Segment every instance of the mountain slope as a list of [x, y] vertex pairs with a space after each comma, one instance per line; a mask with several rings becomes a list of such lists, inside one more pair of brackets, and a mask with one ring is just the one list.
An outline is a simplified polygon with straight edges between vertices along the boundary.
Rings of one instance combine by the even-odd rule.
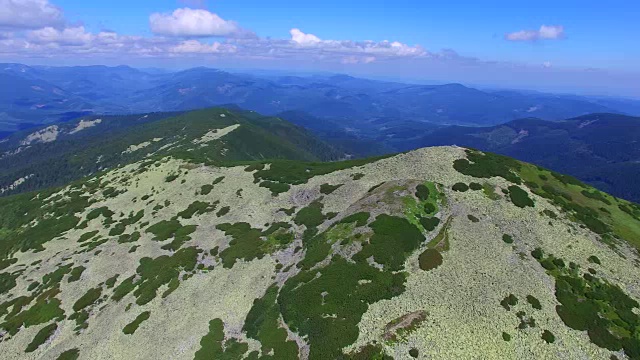
[[640, 207], [589, 187], [571, 178], [507, 158], [452, 146], [422, 149], [382, 159], [327, 163], [270, 161], [220, 167], [167, 156], [138, 161], [61, 188], [0, 199], [0, 327], [3, 331], [0, 346], [4, 358], [141, 358], [316, 359], [427, 358], [450, 359], [499, 358], [640, 358], [638, 301]]
[[312, 161], [338, 159], [341, 154], [303, 129], [278, 118], [265, 117], [252, 112], [232, 111], [219, 108], [182, 113], [156, 113], [125, 116], [92, 116], [73, 121], [18, 133], [0, 142], [0, 194], [4, 195], [63, 184], [91, 174], [145, 158], [170, 154], [178, 157], [216, 163], [242, 160], [246, 161], [281, 158]]
[[523, 119], [492, 127], [473, 128], [469, 127], [449, 127], [436, 130], [412, 142], [402, 143], [398, 150], [404, 150], [426, 146], [453, 145], [466, 146], [502, 154], [533, 163], [564, 173], [570, 174], [607, 192], [640, 203], [640, 190], [636, 185], [640, 172], [640, 118], [614, 114], [591, 114], [559, 122], [551, 122], [538, 119]]

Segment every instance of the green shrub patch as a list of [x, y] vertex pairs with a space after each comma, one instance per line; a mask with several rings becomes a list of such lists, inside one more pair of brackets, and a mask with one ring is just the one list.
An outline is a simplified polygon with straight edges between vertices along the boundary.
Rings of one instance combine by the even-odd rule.
[[435, 249], [429, 248], [422, 252], [419, 257], [419, 265], [420, 269], [427, 271], [434, 269], [440, 266], [443, 262], [443, 258], [440, 252]]
[[221, 319], [214, 319], [209, 322], [209, 332], [200, 339], [200, 349], [195, 353], [194, 360], [227, 359], [231, 360], [242, 359], [244, 354], [248, 351], [248, 344], [240, 342], [234, 338], [230, 338], [225, 341], [224, 324]]
[[[555, 278], [555, 295], [560, 305], [556, 306], [556, 311], [567, 327], [580, 331], [586, 331], [592, 343], [600, 347], [613, 351], [623, 350], [630, 359], [640, 359], [640, 340], [634, 334], [640, 333], [640, 317], [632, 310], [640, 306], [638, 302], [627, 294], [618, 286], [601, 279], [590, 273], [581, 274], [579, 266], [572, 263], [569, 267], [556, 267], [552, 269], [547, 269], [547, 273]], [[550, 343], [556, 339], [550, 332], [544, 334], [544, 340]], [[549, 261], [555, 259], [551, 254], [537, 260], [542, 264]]]
[[545, 329], [541, 337], [546, 342], [550, 344], [555, 342], [555, 336], [550, 331], [546, 330]]
[[123, 333], [129, 335], [134, 333], [143, 322], [149, 319], [150, 315], [150, 311], [145, 311], [140, 314], [130, 323], [126, 325], [123, 329]]
[[457, 183], [452, 186], [452, 190], [460, 192], [465, 192], [469, 190], [469, 188], [467, 184], [459, 182], [460, 183]]
[[535, 205], [532, 199], [529, 197], [527, 192], [516, 185], [513, 185], [508, 187], [510, 198], [513, 204], [521, 208], [528, 207], [534, 207]]
[[320, 192], [323, 194], [327, 195], [332, 193], [339, 188], [345, 184], [343, 184], [331, 185], [327, 183], [320, 185]]
[[67, 350], [60, 354], [56, 360], [77, 360], [79, 357], [80, 352], [77, 348], [74, 348]]
[[272, 353], [271, 358], [276, 359], [298, 359], [298, 347], [296, 342], [287, 340], [287, 331], [279, 325], [280, 310], [277, 303], [278, 286], [272, 285], [266, 292], [262, 298], [255, 300], [252, 307], [247, 316], [242, 330], [247, 332], [247, 337], [260, 341], [262, 345], [263, 358], [266, 358], [265, 353]]
[[521, 164], [515, 160], [504, 156], [486, 152], [482, 153], [478, 151], [466, 149], [467, 159], [459, 159], [454, 161], [454, 169], [463, 174], [479, 178], [501, 177], [508, 181], [518, 184], [521, 184], [521, 178], [512, 170], [520, 170]]
[[369, 225], [374, 232], [368, 243], [363, 244], [363, 249], [353, 257], [356, 261], [359, 259], [363, 260], [373, 256], [375, 262], [384, 266], [384, 268], [394, 271], [401, 270], [407, 255], [418, 248], [425, 238], [418, 228], [405, 219], [384, 214], [381, 214]]
[[286, 192], [290, 189], [290, 185], [285, 183], [281, 183], [272, 181], [262, 181], [258, 186], [266, 188], [270, 190], [273, 196], [277, 196], [278, 194]]
[[26, 354], [34, 351], [43, 344], [54, 334], [58, 327], [57, 323], [52, 323], [42, 328], [35, 336], [31, 343], [29, 343], [25, 350]]
[[211, 212], [215, 210], [219, 202], [217, 201], [213, 203], [204, 202], [200, 201], [195, 201], [189, 205], [186, 209], [178, 213], [177, 215], [185, 219], [191, 219], [195, 215], [200, 215], [205, 214]]
[[419, 184], [416, 188], [415, 196], [421, 201], [427, 201], [429, 198], [430, 193], [429, 192], [429, 188], [423, 184]]

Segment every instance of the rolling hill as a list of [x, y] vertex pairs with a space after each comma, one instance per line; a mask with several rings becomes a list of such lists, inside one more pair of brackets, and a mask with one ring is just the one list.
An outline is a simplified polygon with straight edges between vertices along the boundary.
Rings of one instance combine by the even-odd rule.
[[558, 122], [551, 122], [538, 119], [522, 119], [491, 127], [447, 127], [435, 130], [415, 140], [400, 143], [396, 150], [406, 150], [425, 146], [454, 145], [465, 146], [498, 153], [533, 163], [574, 176], [602, 190], [632, 201], [640, 202], [640, 190], [636, 185], [640, 175], [640, 118], [613, 114], [591, 114]]
[[[640, 359], [640, 288], [640, 207], [592, 188], [571, 177], [502, 156], [453, 146], [424, 148], [393, 156], [340, 162], [310, 162], [321, 156], [304, 132], [282, 120], [213, 109], [163, 118], [129, 128], [98, 146], [111, 149], [117, 165], [62, 186], [0, 198], [0, 350], [5, 359], [45, 358], [50, 359], [364, 359], [466, 359], [489, 358]], [[50, 131], [22, 138], [34, 142], [53, 138]], [[57, 129], [61, 140], [73, 137], [67, 129]], [[93, 162], [97, 153], [93, 148], [82, 151]], [[122, 156], [149, 148], [146, 156]], [[161, 146], [153, 139], [173, 137]], [[105, 120], [86, 131], [97, 131]]]
[[220, 107], [181, 113], [154, 113], [120, 116], [88, 116], [76, 120], [18, 132], [0, 142], [0, 195], [5, 195], [59, 185], [134, 161], [168, 155], [193, 158], [210, 163], [244, 160], [258, 160], [282, 158], [307, 161], [334, 160], [345, 156], [342, 152], [318, 139], [304, 129], [278, 118], [262, 116], [256, 113], [247, 111], [231, 111]]

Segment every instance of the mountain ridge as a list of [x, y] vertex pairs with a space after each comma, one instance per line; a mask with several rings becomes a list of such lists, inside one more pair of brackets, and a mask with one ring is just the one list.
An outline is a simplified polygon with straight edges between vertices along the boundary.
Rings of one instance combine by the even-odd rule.
[[[288, 160], [256, 162], [221, 167], [171, 156], [143, 159], [58, 188], [0, 198], [0, 327], [4, 332], [0, 347], [7, 358], [78, 356], [93, 358], [153, 358], [169, 354], [179, 359], [221, 358], [241, 359], [412, 358], [417, 356], [470, 360], [480, 353], [490, 358], [551, 357], [581, 358], [638, 357], [638, 341], [632, 335], [640, 325], [637, 314], [638, 300], [640, 207], [596, 190], [569, 177], [505, 157], [457, 147], [433, 147], [379, 159], [331, 163], [308, 163]], [[280, 186], [261, 187], [266, 180]]]

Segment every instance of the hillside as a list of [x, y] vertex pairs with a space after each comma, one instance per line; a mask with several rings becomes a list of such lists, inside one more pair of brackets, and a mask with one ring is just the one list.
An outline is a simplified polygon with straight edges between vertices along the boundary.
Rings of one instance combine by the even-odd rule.
[[[0, 349], [4, 358], [89, 359], [213, 359], [391, 359], [466, 359], [487, 358], [640, 359], [639, 318], [640, 207], [588, 187], [572, 178], [508, 158], [454, 147], [433, 147], [385, 158], [346, 162], [310, 163], [288, 160], [216, 165], [201, 157], [159, 156], [136, 161], [60, 188], [0, 198]], [[227, 136], [248, 126], [244, 122]]]
[[217, 163], [242, 160], [246, 161], [282, 158], [286, 159], [312, 161], [339, 159], [343, 154], [315, 137], [303, 129], [278, 118], [260, 116], [252, 112], [214, 108], [183, 113], [154, 113], [123, 116], [90, 116], [71, 121], [28, 130], [14, 134], [0, 142], [0, 196], [61, 185], [88, 175], [145, 158], [171, 155], [181, 158]]
[[539, 119], [522, 119], [491, 127], [448, 127], [435, 130], [415, 140], [398, 143], [397, 150], [403, 151], [426, 146], [452, 145], [465, 146], [498, 153], [540, 165], [562, 173], [570, 174], [604, 191], [635, 202], [640, 202], [640, 189], [637, 185], [637, 179], [640, 179], [640, 118], [614, 114], [592, 114], [557, 122], [544, 121]]

